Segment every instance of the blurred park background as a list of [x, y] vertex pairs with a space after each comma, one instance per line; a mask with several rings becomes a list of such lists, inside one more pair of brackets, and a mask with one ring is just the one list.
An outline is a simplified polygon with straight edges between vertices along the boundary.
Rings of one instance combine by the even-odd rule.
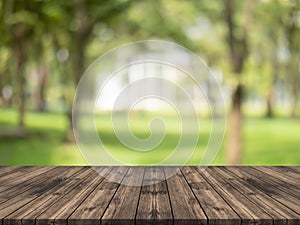
[[[199, 55], [219, 77], [224, 89], [227, 111], [227, 130], [223, 144], [213, 165], [300, 165], [300, 0], [226, 0], [222, 1], [138, 0], [111, 0], [107, 1], [89, 0], [0, 0], [0, 9], [0, 165], [86, 165], [76, 145], [72, 134], [71, 119], [72, 104], [77, 84], [87, 67], [100, 55], [122, 44], [149, 39], [157, 39], [175, 42], [189, 49]], [[114, 138], [114, 134], [105, 126], [106, 116], [97, 118], [107, 131], [105, 140], [122, 155], [122, 149]], [[142, 129], [138, 126], [146, 126], [147, 116], [136, 118], [137, 132]], [[173, 147], [174, 137], [167, 139], [166, 150]], [[202, 115], [204, 123], [203, 129], [209, 131], [205, 124], [206, 117]], [[136, 165], [143, 164], [137, 158]], [[167, 117], [172, 125], [172, 117]], [[189, 165], [195, 164], [192, 158]]]

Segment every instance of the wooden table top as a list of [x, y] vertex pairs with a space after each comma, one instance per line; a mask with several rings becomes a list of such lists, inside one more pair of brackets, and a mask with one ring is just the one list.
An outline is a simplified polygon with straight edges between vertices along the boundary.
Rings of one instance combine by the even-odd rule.
[[129, 181], [134, 180], [140, 184], [164, 178], [174, 171], [174, 167], [100, 167], [100, 169], [113, 176], [120, 184], [101, 176], [89, 167], [0, 167], [0, 224], [4, 225], [13, 224], [25, 225], [30, 224], [42, 225], [67, 224], [119, 224], [185, 224], [189, 225], [198, 224], [218, 224], [223, 225], [230, 224], [300, 224], [300, 167], [209, 167], [204, 170], [197, 167], [182, 167], [176, 174], [161, 182], [149, 185], [131, 186], [125, 184]]

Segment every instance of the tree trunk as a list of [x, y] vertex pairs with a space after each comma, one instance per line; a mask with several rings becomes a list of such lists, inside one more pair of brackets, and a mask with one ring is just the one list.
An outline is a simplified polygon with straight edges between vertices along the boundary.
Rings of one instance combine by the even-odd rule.
[[91, 30], [91, 26], [89, 23], [88, 13], [86, 7], [86, 1], [84, 0], [77, 0], [75, 1], [76, 5], [75, 20], [77, 24], [76, 25], [77, 28], [75, 33], [74, 48], [74, 53], [73, 51], [74, 59], [74, 65], [73, 63], [74, 68], [75, 84], [77, 85], [79, 82], [84, 72], [85, 68], [85, 51], [87, 43]]
[[268, 91], [266, 98], [267, 111], [266, 112], [266, 118], [270, 118], [274, 117], [273, 106], [273, 101], [275, 93], [275, 88], [276, 82], [277, 84], [279, 70], [280, 68], [277, 55], [278, 37], [278, 36], [272, 29], [268, 34], [270, 40], [271, 40], [273, 48], [272, 47], [271, 56], [269, 56], [273, 59], [271, 60], [272, 64], [271, 79], [271, 84]]
[[46, 109], [46, 104], [45, 91], [47, 83], [49, 71], [47, 66], [45, 65], [41, 65], [39, 69], [39, 81], [37, 97], [37, 111], [42, 112], [44, 112]]
[[238, 84], [233, 92], [232, 99], [232, 109], [230, 113], [229, 119], [230, 125], [229, 123], [228, 146], [226, 160], [229, 165], [237, 165], [241, 163], [242, 149], [241, 129], [242, 123], [241, 107], [243, 96], [243, 88], [240, 82], [240, 77], [242, 73], [244, 67], [244, 63], [248, 53], [247, 36], [246, 30], [248, 30], [250, 26], [252, 18], [254, 0], [249, 0], [244, 3], [244, 19], [243, 24], [238, 28], [234, 22], [234, 17], [236, 6], [234, 0], [226, 0], [224, 3], [224, 7], [225, 21], [227, 26], [228, 34], [227, 42], [230, 52], [230, 57], [232, 68], [237, 80]]
[[40, 112], [44, 112], [46, 109], [46, 100], [45, 96], [46, 88], [48, 80], [49, 72], [49, 67], [47, 64], [46, 65], [43, 45], [41, 41], [37, 41], [36, 44], [34, 51], [35, 56], [36, 60], [36, 64], [38, 77], [38, 83], [34, 98], [35, 102], [35, 107], [36, 111]]
[[228, 139], [228, 145], [229, 149], [227, 153], [227, 163], [231, 165], [237, 165], [241, 163], [242, 154], [241, 151], [242, 146], [241, 145], [242, 142], [241, 137], [241, 125], [242, 117], [241, 113], [242, 93], [242, 86], [238, 85], [232, 97], [232, 108], [229, 119], [230, 127]]
[[267, 94], [266, 103], [267, 107], [266, 114], [266, 118], [273, 118], [274, 115], [273, 110], [272, 104], [273, 96], [273, 88], [272, 86], [269, 90], [269, 93]]
[[17, 101], [19, 115], [18, 122], [18, 124], [20, 128], [24, 128], [25, 126], [24, 120], [25, 116], [25, 86], [24, 61], [25, 63], [24, 46], [25, 44], [23, 38], [24, 31], [24, 27], [21, 25], [16, 25], [16, 26], [13, 31], [14, 33], [14, 40], [13, 44], [14, 54], [16, 61], [16, 71], [17, 83], [18, 103]]
[[0, 73], [0, 108], [3, 104], [3, 106], [6, 106], [7, 102], [7, 100], [3, 97], [2, 92], [5, 85], [6, 84], [7, 84], [5, 77], [6, 78], [7, 69], [6, 68], [7, 68], [6, 66], [4, 70], [3, 72], [1, 71], [3, 73]]
[[[88, 20], [88, 13], [86, 7], [86, 0], [75, 0], [76, 7], [75, 16], [76, 28], [74, 40], [73, 51], [73, 67], [74, 81], [76, 88], [85, 70], [85, 62], [86, 58], [85, 51], [86, 47], [91, 31], [91, 26]], [[69, 111], [67, 109], [67, 117], [69, 121], [70, 127], [67, 133], [67, 138], [70, 142], [74, 140], [72, 129], [76, 128], [76, 120], [72, 120], [72, 101], [71, 99]]]
[[299, 0], [298, 0], [294, 6], [290, 7], [289, 13], [289, 17], [286, 24], [285, 24], [289, 50], [290, 54], [290, 58], [288, 72], [290, 75], [291, 88], [292, 100], [292, 106], [291, 117], [295, 118], [297, 115], [297, 109], [299, 90], [299, 84], [300, 80], [299, 75], [299, 64], [300, 60], [299, 55], [300, 48], [299, 47], [299, 30], [297, 16], [299, 11], [298, 7], [299, 3]]
[[290, 61], [290, 71], [292, 78], [291, 77], [292, 85], [291, 83], [292, 89], [291, 87], [292, 97], [292, 107], [291, 116], [292, 118], [296, 118], [297, 116], [298, 99], [299, 91], [299, 85], [298, 83], [300, 82], [299, 77], [298, 65], [299, 63], [298, 57], [294, 56], [292, 56], [292, 58]]
[[292, 84], [292, 106], [291, 117], [293, 118], [297, 118], [298, 114], [297, 115], [298, 108], [297, 110], [298, 104], [298, 93], [299, 95], [298, 87], [298, 83], [297, 85], [298, 80], [296, 79], [295, 78], [296, 82], [295, 80]]

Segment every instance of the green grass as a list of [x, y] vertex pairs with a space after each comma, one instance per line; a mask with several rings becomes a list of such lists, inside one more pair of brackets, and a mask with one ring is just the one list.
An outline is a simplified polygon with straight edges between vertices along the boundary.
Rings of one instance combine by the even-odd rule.
[[[29, 131], [34, 134], [24, 138], [0, 138], [0, 164], [3, 165], [84, 165], [86, 164], [81, 155], [76, 145], [65, 141], [66, 137], [66, 128], [68, 124], [66, 119], [62, 114], [46, 113], [41, 114], [29, 112], [26, 116], [26, 122]], [[0, 110], [0, 128], [1, 134], [7, 130], [10, 131], [16, 129], [15, 125], [17, 120], [17, 115], [15, 111], [11, 110]]]
[[[31, 135], [25, 138], [0, 138], [0, 165], [87, 165], [76, 145], [65, 141], [67, 121], [64, 115], [53, 113], [40, 113], [28, 112], [26, 116], [26, 123]], [[300, 121], [296, 120], [280, 118], [274, 119], [245, 119], [243, 129], [243, 165], [300, 165]], [[96, 125], [99, 131], [99, 135], [111, 155], [124, 162], [137, 165], [149, 164], [158, 162], [171, 154], [178, 141], [180, 136], [179, 129], [180, 125], [176, 116], [164, 115], [164, 121], [169, 130], [165, 138], [158, 147], [153, 150], [146, 152], [133, 151], [122, 146], [115, 136], [113, 130], [110, 126], [109, 115], [102, 115], [96, 118]], [[148, 126], [152, 116], [140, 114], [142, 115], [133, 115], [131, 119], [131, 128], [134, 134], [140, 138], [146, 138], [152, 135]], [[197, 151], [189, 161], [189, 165], [196, 165], [204, 152], [205, 146], [209, 137], [210, 130], [209, 121], [205, 119], [200, 119], [200, 139], [197, 146]], [[0, 135], [16, 129], [17, 113], [13, 110], [0, 110]], [[226, 138], [213, 165], [225, 165], [224, 160], [225, 154]], [[193, 147], [186, 144], [186, 148]], [[125, 128], [122, 132], [126, 134]], [[120, 119], [119, 123], [122, 123], [122, 119]]]
[[244, 147], [245, 151], [243, 159], [243, 163], [249, 165], [300, 165], [300, 120], [288, 119], [280, 118], [282, 119], [256, 119], [246, 120], [244, 127]]

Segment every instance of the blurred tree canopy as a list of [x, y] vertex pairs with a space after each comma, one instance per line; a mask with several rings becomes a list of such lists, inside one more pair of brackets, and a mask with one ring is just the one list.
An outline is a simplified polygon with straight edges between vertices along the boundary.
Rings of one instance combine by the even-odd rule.
[[0, 5], [0, 75], [1, 107], [17, 107], [19, 114], [18, 125], [24, 130], [26, 126], [24, 120], [26, 109], [41, 111], [52, 110], [64, 111], [71, 122], [71, 107], [76, 86], [88, 65], [101, 54], [118, 45], [129, 42], [148, 39], [162, 39], [174, 41], [199, 54], [209, 65], [222, 71], [224, 84], [229, 91], [230, 132], [228, 162], [234, 165], [240, 161], [242, 145], [241, 135], [242, 113], [259, 105], [266, 117], [272, 117], [284, 113], [289, 116], [296, 117], [300, 115], [299, 105], [300, 67], [300, 0], [246, 0], [242, 1], [232, 0], [219, 1], [141, 0], [112, 0], [108, 1], [86, 0], [69, 1], [65, 0], [1, 0]]

